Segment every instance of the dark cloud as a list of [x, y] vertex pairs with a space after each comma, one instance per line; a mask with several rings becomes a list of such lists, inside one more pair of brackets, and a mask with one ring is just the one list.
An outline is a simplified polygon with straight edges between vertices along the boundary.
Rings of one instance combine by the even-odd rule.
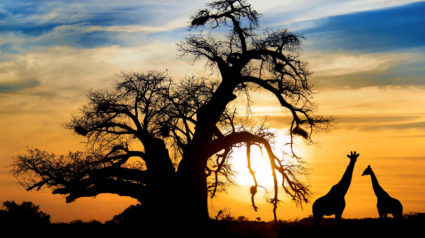
[[[391, 115], [387, 116], [377, 115], [337, 115], [332, 117], [334, 121], [336, 128], [355, 129], [366, 131], [371, 131], [387, 129], [396, 130], [401, 130], [416, 129], [419, 131], [425, 130], [425, 122], [422, 116], [418, 115]], [[268, 116], [255, 116], [252, 120], [259, 122], [265, 122], [266, 125], [273, 128], [282, 129], [288, 129], [291, 121], [291, 117], [284, 115], [280, 116], [278, 115]]]
[[311, 48], [325, 50], [347, 50], [369, 52], [378, 52], [391, 51], [409, 48], [416, 48], [425, 46], [425, 31], [422, 29], [425, 24], [425, 1], [391, 8], [341, 15], [333, 16], [326, 19], [325, 23], [320, 26], [306, 30], [302, 32], [313, 43]]
[[29, 80], [21, 82], [11, 83], [0, 83], [0, 93], [8, 93], [17, 91], [29, 88], [32, 88], [37, 86], [41, 84], [40, 83], [38, 80], [34, 79], [33, 80]]
[[[425, 130], [425, 121], [421, 121], [417, 122], [399, 123], [390, 124], [386, 125], [376, 125], [372, 128], [377, 129], [390, 129], [399, 130], [414, 129]], [[364, 129], [368, 129], [372, 127], [367, 127]]]
[[414, 120], [422, 117], [419, 116], [398, 116], [400, 115], [394, 116], [374, 116], [366, 115], [362, 116], [362, 115], [358, 116], [354, 115], [353, 116], [347, 115], [343, 115], [345, 116], [335, 116], [334, 118], [336, 122], [345, 123], [366, 123], [364, 122], [370, 123], [397, 122], [401, 122]]
[[360, 88], [372, 86], [414, 86], [425, 87], [425, 61], [422, 59], [418, 59], [415, 63], [396, 62], [388, 70], [377, 70], [374, 72], [366, 72], [352, 73], [347, 75], [331, 76], [333, 75], [326, 76], [322, 75], [315, 77], [313, 73], [312, 81], [317, 88], [339, 88], [343, 87], [356, 88]]
[[418, 71], [418, 75], [413, 77], [403, 77], [401, 74], [399, 77], [387, 78], [379, 74], [365, 75], [353, 75], [334, 77], [318, 77], [313, 79], [315, 87], [322, 89], [331, 88], [340, 88], [345, 87], [354, 89], [367, 87], [374, 86], [412, 86], [425, 87], [425, 76], [421, 76]]
[[[423, 116], [417, 115], [405, 115], [383, 116], [357, 115], [352, 116], [349, 115], [345, 116], [335, 116], [335, 122], [347, 129], [358, 129], [364, 131], [389, 130], [416, 130], [419, 132], [423, 132], [425, 129], [425, 121]], [[412, 137], [411, 135], [407, 137]]]

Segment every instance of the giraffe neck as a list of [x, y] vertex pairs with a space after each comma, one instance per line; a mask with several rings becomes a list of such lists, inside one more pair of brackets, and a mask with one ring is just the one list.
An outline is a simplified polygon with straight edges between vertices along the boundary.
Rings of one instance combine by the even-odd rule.
[[371, 171], [371, 174], [370, 174], [372, 182], [373, 189], [377, 198], [388, 196], [389, 196], [383, 189], [379, 184], [377, 179], [373, 171]]
[[351, 183], [352, 176], [355, 163], [355, 161], [353, 160], [351, 160], [343, 176], [337, 185], [334, 186], [338, 187], [338, 191], [343, 195], [345, 195]]

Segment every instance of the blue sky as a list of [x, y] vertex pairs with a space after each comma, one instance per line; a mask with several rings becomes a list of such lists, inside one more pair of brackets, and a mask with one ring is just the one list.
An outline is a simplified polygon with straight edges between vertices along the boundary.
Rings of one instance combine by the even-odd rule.
[[[425, 1], [365, 1], [362, 5], [357, 1], [308, 1], [304, 4], [292, 1], [277, 1], [271, 0], [266, 3], [259, 1], [251, 2], [262, 14], [259, 26], [278, 28], [285, 27], [305, 36], [304, 49], [305, 54], [312, 63], [313, 72], [317, 72], [315, 80], [317, 86], [322, 88], [337, 87], [349, 87], [358, 88], [370, 86], [395, 85], [407, 85], [420, 86], [425, 85], [424, 73], [425, 59], [425, 32], [422, 28], [425, 24]], [[8, 78], [0, 77], [0, 93], [12, 92], [44, 85], [37, 73], [29, 72], [25, 73], [26, 66], [15, 60], [31, 54], [49, 53], [58, 47], [66, 47], [82, 53], [84, 49], [103, 49], [107, 47], [118, 47], [122, 49], [135, 49], [165, 44], [170, 57], [177, 55], [175, 44], [184, 39], [188, 32], [187, 25], [190, 16], [198, 9], [203, 8], [206, 1], [185, 0], [181, 1], [114, 1], [110, 0], [100, 1], [51, 1], [5, 0], [0, 3], [0, 62], [13, 64], [15, 66], [2, 66], [3, 72], [10, 71], [15, 76]], [[323, 57], [338, 64], [336, 57], [340, 54], [344, 55], [351, 65], [337, 65], [333, 68], [319, 59]], [[160, 57], [168, 57], [165, 53], [160, 56], [152, 56], [160, 61]], [[13, 72], [23, 68], [25, 72]], [[324, 67], [328, 73], [323, 74]], [[174, 67], [170, 64], [167, 68]]]
[[[9, 36], [11, 40], [0, 41], [0, 50], [5, 53], [21, 53], [42, 46], [46, 47], [58, 45], [63, 45], [80, 48], [93, 48], [108, 45], [133, 46], [161, 37], [170, 41], [178, 41], [184, 37], [185, 29], [184, 25], [149, 31], [129, 31], [113, 29], [109, 27], [132, 27], [141, 26], [160, 27], [176, 19], [189, 18], [193, 11], [204, 6], [198, 3], [187, 9], [183, 8], [185, 1], [180, 5], [175, 3], [153, 4], [146, 1], [119, 1], [123, 4], [111, 4], [112, 1], [99, 2], [81, 1], [36, 1], [12, 0], [2, 2], [0, 6], [0, 35]], [[377, 51], [392, 51], [402, 49], [423, 47], [425, 32], [422, 27], [425, 23], [425, 2], [417, 2], [404, 5], [383, 8], [351, 13], [321, 17], [304, 21], [298, 21], [296, 25], [312, 25], [305, 29], [297, 30], [313, 42], [312, 48], [324, 50]], [[301, 9], [288, 13], [263, 13], [262, 22], [275, 24], [283, 20], [290, 21], [286, 15], [295, 17]]]

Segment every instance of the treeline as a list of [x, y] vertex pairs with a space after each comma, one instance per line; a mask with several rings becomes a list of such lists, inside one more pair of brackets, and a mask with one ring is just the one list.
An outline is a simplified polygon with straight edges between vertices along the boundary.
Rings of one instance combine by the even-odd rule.
[[[2, 226], [9, 225], [46, 225], [51, 224], [50, 215], [40, 210], [40, 207], [28, 201], [23, 202], [19, 204], [14, 201], [4, 201], [0, 211], [0, 223]], [[131, 205], [122, 212], [116, 215], [110, 220], [107, 221], [103, 224], [110, 225], [135, 225], [144, 224], [149, 217], [144, 216], [145, 212], [142, 206], [140, 204], [136, 205]], [[249, 220], [246, 217], [242, 216], [235, 218], [229, 215], [231, 214], [221, 212], [215, 219], [229, 222], [236, 221], [241, 222]], [[89, 221], [75, 220], [68, 223], [55, 223], [61, 225], [100, 225], [103, 223], [95, 220]], [[261, 220], [257, 217], [257, 221]]]

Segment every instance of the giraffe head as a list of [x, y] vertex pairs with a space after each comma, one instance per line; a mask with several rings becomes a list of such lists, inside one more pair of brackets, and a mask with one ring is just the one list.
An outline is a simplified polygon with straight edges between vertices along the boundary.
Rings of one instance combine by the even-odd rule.
[[349, 155], [347, 155], [348, 159], [349, 157], [352, 162], [356, 162], [356, 161], [359, 156], [359, 154], [355, 151], [351, 151]]
[[362, 175], [362, 176], [366, 175], [370, 175], [372, 172], [372, 170], [369, 164], [368, 166], [364, 171]]

